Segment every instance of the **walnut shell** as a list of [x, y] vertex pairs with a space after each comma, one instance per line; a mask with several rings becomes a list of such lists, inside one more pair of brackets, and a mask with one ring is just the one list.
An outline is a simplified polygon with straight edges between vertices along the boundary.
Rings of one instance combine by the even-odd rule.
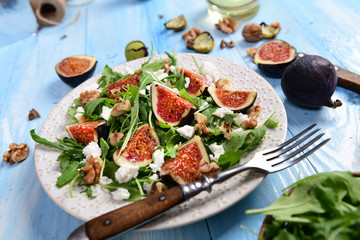
[[248, 24], [246, 24], [243, 29], [242, 32], [243, 38], [244, 36], [245, 41], [252, 42], [256, 42], [262, 39], [262, 29], [260, 24], [252, 23]]

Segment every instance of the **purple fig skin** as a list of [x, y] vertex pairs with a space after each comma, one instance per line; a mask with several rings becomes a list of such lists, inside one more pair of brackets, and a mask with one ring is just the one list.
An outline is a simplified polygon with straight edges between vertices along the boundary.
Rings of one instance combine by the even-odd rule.
[[331, 97], [335, 90], [338, 80], [337, 74], [334, 65], [323, 57], [315, 55], [306, 55], [291, 63], [285, 70], [282, 76], [281, 83], [282, 90], [287, 98], [291, 101], [301, 106], [308, 108], [319, 108], [323, 106], [335, 108], [342, 105], [340, 100], [332, 101]]

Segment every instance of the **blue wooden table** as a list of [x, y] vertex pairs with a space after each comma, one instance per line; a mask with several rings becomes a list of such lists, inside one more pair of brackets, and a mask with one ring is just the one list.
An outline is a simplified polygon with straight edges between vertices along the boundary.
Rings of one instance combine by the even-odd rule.
[[[172, 52], [192, 52], [185, 45], [181, 36], [183, 32], [175, 32], [166, 30], [163, 24], [168, 20], [184, 13], [189, 27], [198, 27], [211, 33], [215, 40], [215, 48], [208, 54], [231, 60], [245, 66], [263, 75], [247, 55], [245, 51], [247, 47], [258, 46], [265, 40], [254, 43], [244, 42], [240, 30], [232, 34], [225, 34], [216, 29], [214, 24], [218, 21], [208, 15], [208, 6], [206, 0], [101, 0], [79, 7], [67, 7], [64, 23], [72, 21], [79, 11], [79, 18], [74, 24], [45, 27], [38, 31], [36, 21], [28, 1], [5, 0], [0, 2], [0, 133], [0, 153], [7, 151], [10, 143], [27, 143], [30, 148], [29, 157], [23, 162], [11, 166], [3, 161], [0, 166], [0, 239], [64, 239], [83, 222], [64, 211], [51, 200], [42, 188], [37, 178], [34, 166], [34, 142], [30, 139], [29, 131], [34, 128], [38, 131], [46, 117], [54, 107], [72, 88], [63, 83], [56, 74], [54, 67], [60, 60], [71, 55], [82, 54], [95, 56], [99, 62], [94, 74], [101, 73], [105, 65], [114, 66], [126, 62], [124, 51], [126, 44], [133, 40], [142, 40], [150, 49], [152, 43], [157, 53]], [[334, 110], [326, 107], [315, 110], [302, 108], [288, 101], [282, 91], [279, 78], [264, 77], [277, 92], [284, 104], [288, 118], [287, 139], [315, 121], [332, 141], [301, 163], [281, 172], [267, 176], [257, 189], [235, 205], [216, 215], [195, 223], [177, 228], [159, 231], [131, 232], [117, 238], [120, 239], [257, 239], [254, 234], [242, 228], [242, 224], [257, 233], [265, 216], [259, 215], [246, 215], [244, 210], [268, 206], [282, 194], [281, 190], [298, 179], [319, 172], [339, 170], [346, 171], [360, 171], [360, 95], [338, 86], [332, 100], [341, 99], [344, 105]], [[260, 0], [260, 10], [253, 18], [239, 22], [241, 30], [246, 23], [280, 21], [282, 29], [277, 38], [287, 41], [300, 51], [323, 56], [335, 64], [360, 74], [360, 33], [358, 25], [360, 21], [360, 1], [312, 0], [297, 1], [293, 0]], [[237, 45], [233, 48], [220, 49], [221, 38], [227, 41], [233, 40]], [[28, 113], [33, 107], [38, 111], [41, 117], [31, 121], [27, 121]], [[163, 14], [163, 18], [159, 18], [158, 14]]]

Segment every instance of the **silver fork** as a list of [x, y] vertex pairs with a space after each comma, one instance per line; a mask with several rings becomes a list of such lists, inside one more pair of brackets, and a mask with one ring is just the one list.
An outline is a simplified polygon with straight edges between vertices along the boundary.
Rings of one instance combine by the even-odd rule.
[[[325, 134], [323, 133], [318, 135], [310, 139], [319, 129], [314, 130], [310, 132], [310, 130], [314, 128], [316, 124], [313, 124], [292, 138], [280, 145], [276, 147], [258, 152], [255, 155], [250, 161], [243, 165], [216, 174], [212, 177], [203, 176], [200, 181], [178, 186], [157, 194], [155, 194], [144, 199], [115, 210], [98, 217], [87, 222], [76, 229], [69, 237], [69, 239], [101, 239], [108, 238], [115, 235], [124, 233], [140, 226], [154, 219], [159, 216], [167, 210], [187, 200], [205, 190], [211, 193], [211, 188], [213, 184], [220, 183], [245, 170], [254, 169], [262, 171], [266, 173], [271, 173], [279, 171], [289, 167], [299, 162], [317, 150], [329, 141], [329, 138], [316, 145], [306, 152], [304, 152]], [[310, 140], [302, 146], [298, 146], [307, 140]]]

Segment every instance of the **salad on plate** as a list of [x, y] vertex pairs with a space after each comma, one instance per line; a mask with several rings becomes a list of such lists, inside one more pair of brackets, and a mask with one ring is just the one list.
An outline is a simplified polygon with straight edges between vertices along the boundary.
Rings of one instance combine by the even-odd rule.
[[69, 185], [69, 197], [73, 197], [72, 188], [77, 187], [83, 188], [82, 192], [90, 198], [95, 198], [92, 187], [97, 184], [109, 192], [114, 200], [125, 201], [136, 201], [150, 194], [163, 191], [176, 185], [197, 181], [204, 175], [209, 176], [238, 164], [243, 156], [262, 142], [268, 128], [276, 128], [279, 122], [274, 116], [275, 110], [260, 122], [257, 118], [262, 115], [262, 107], [256, 103], [257, 92], [234, 90], [230, 80], [226, 78], [214, 79], [204, 74], [193, 57], [197, 70], [187, 69], [179, 65], [175, 54], [166, 53], [165, 57], [151, 57], [134, 71], [130, 70], [126, 73], [117, 72], [106, 66], [97, 82], [89, 86], [75, 99], [67, 111], [68, 117], [72, 120], [72, 124], [64, 126], [69, 136], [57, 139], [57, 144], [37, 135], [33, 129], [30, 134], [35, 142], [61, 150], [57, 160], [61, 173], [56, 182], [56, 186], [60, 188]]

